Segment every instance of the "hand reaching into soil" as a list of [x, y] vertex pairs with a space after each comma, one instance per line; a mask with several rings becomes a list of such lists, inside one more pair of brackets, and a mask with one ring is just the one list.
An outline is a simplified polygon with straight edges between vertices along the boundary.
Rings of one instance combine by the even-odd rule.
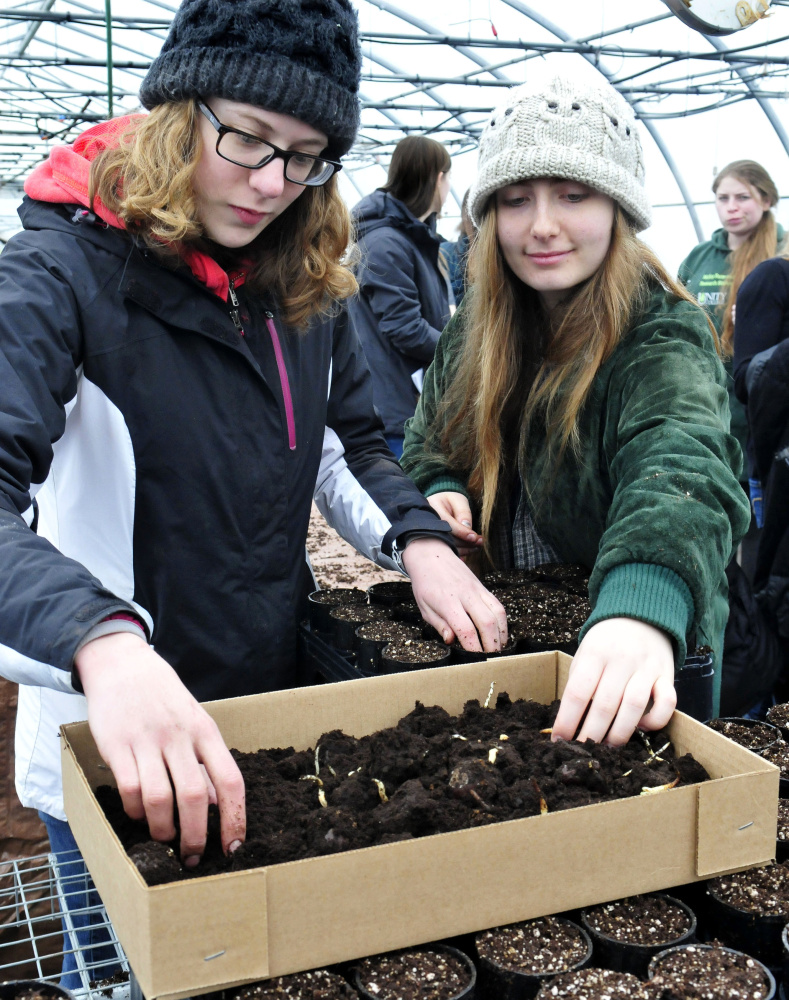
[[676, 705], [676, 694], [674, 688], [674, 653], [670, 637], [664, 631], [632, 618], [612, 618], [597, 623], [586, 633], [573, 660], [558, 715], [553, 727], [553, 739], [573, 739], [586, 711], [586, 716], [577, 740], [591, 739], [617, 745], [625, 743], [637, 727], [647, 730], [660, 729], [668, 723]]
[[463, 647], [473, 651], [498, 651], [507, 641], [506, 613], [502, 605], [481, 583], [457, 556], [450, 546], [438, 539], [420, 538], [409, 543], [402, 556], [404, 566], [411, 580], [414, 596], [425, 620], [436, 628], [447, 644], [457, 637]]
[[147, 820], [153, 840], [168, 841], [175, 837], [173, 789], [177, 803], [181, 834], [180, 852], [187, 868], [197, 865], [206, 845], [208, 803], [215, 802], [220, 809], [222, 846], [226, 853], [232, 853], [245, 838], [246, 822], [243, 779], [215, 724], [181, 682], [173, 668], [142, 639], [128, 633], [116, 633], [88, 642], [75, 656], [75, 665], [88, 702], [88, 721], [100, 754], [115, 776], [126, 813], [135, 820]]
[[463, 560], [471, 553], [483, 545], [483, 537], [472, 530], [472, 516], [468, 500], [462, 493], [449, 491], [434, 494], [428, 498], [428, 502], [442, 520], [446, 521], [452, 529], [452, 533], [458, 544], [458, 551], [460, 556]]

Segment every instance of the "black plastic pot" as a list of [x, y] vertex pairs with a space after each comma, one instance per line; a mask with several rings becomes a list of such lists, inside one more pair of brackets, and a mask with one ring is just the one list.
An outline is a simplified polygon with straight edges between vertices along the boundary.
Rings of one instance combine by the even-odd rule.
[[340, 650], [349, 651], [357, 648], [356, 630], [360, 625], [386, 614], [383, 609], [374, 608], [368, 604], [350, 605], [359, 611], [358, 617], [352, 620], [343, 619], [336, 617], [337, 611], [349, 608], [348, 604], [331, 608], [329, 613], [330, 631], [333, 644]]
[[[470, 977], [468, 986], [449, 1000], [474, 1000], [477, 982], [476, 968], [470, 957], [458, 948], [441, 943], [434, 943], [405, 950], [421, 951], [429, 951], [449, 953], [459, 960], [467, 969]], [[368, 991], [362, 983], [362, 978], [358, 966], [353, 971], [353, 985], [363, 1000], [378, 1000], [375, 994]], [[428, 983], [428, 993], [430, 988]]]
[[332, 609], [343, 604], [359, 604], [367, 602], [367, 596], [365, 592], [357, 588], [330, 588], [325, 590], [318, 590], [309, 594], [307, 598], [310, 624], [313, 629], [324, 634], [330, 634], [332, 629], [330, 613]]
[[413, 601], [413, 590], [409, 581], [385, 581], [372, 585], [366, 589], [370, 603], [391, 606], [401, 603]]
[[[526, 973], [504, 968], [484, 956], [478, 956], [480, 995], [487, 1000], [532, 1000], [537, 994], [543, 984], [555, 977], [558, 973]], [[592, 959], [593, 949], [592, 941], [585, 929], [566, 917], [556, 916], [554, 919], [577, 930], [586, 944], [586, 951], [583, 958], [569, 966], [566, 972], [586, 967]]]
[[[366, 637], [361, 633], [365, 626], [361, 626], [356, 630], [357, 656], [357, 665], [362, 671], [377, 673], [380, 668], [381, 653], [385, 645], [389, 642], [391, 638], [377, 639]], [[399, 623], [403, 631], [402, 638], [422, 639], [422, 630], [415, 626], [410, 626], [404, 623]]]
[[675, 674], [674, 684], [677, 697], [677, 710], [705, 723], [713, 717], [713, 691], [714, 671], [712, 653], [701, 656], [688, 656], [683, 665]]
[[762, 915], [739, 909], [712, 893], [708, 882], [706, 913], [710, 935], [724, 942], [729, 947], [740, 950], [769, 966], [778, 966], [784, 961], [784, 948], [782, 937], [787, 921], [787, 916], [778, 914]]
[[444, 666], [450, 663], [451, 656], [449, 648], [442, 643], [431, 640], [417, 640], [419, 646], [425, 648], [427, 652], [429, 646], [435, 654], [432, 659], [418, 662], [407, 662], [396, 658], [391, 652], [391, 644], [385, 645], [381, 651], [380, 658], [379, 672], [384, 674], [404, 672], [415, 670]]
[[38, 991], [45, 995], [62, 1000], [74, 1000], [74, 993], [54, 983], [42, 980], [19, 980], [0, 983], [0, 1000], [14, 1000], [20, 994], [30, 991]]
[[766, 722], [760, 720], [740, 717], [720, 717], [717, 719], [709, 720], [707, 724], [715, 721], [736, 723], [747, 728], [754, 728], [758, 726], [766, 726], [771, 732], [771, 736], [770, 740], [753, 747], [745, 747], [757, 754], [762, 750], [774, 744], [780, 737], [780, 732], [778, 728]]
[[580, 910], [580, 921], [591, 938], [594, 948], [594, 964], [598, 966], [620, 972], [628, 972], [641, 978], [645, 978], [650, 961], [656, 954], [671, 947], [694, 942], [696, 938], [697, 923], [695, 914], [687, 904], [676, 898], [662, 893], [652, 893], [648, 896], [659, 898], [681, 909], [688, 919], [689, 923], [688, 930], [674, 941], [655, 944], [641, 944], [619, 941], [596, 930], [589, 916], [592, 907]]
[[[746, 959], [750, 958], [761, 971], [764, 976], [766, 984], [766, 990], [763, 1000], [772, 1000], [776, 995], [776, 981], [774, 975], [766, 965], [746, 952], [739, 952], [735, 949], [724, 947], [722, 950], [743, 955]], [[665, 949], [652, 958], [649, 964], [647, 976], [651, 981], [655, 976], [661, 960], [664, 955], [680, 951], [690, 946], [700, 950], [711, 949], [714, 945], [702, 944], [685, 944]]]
[[565, 653], [573, 657], [578, 649], [578, 643], [577, 639], [568, 643], [546, 642], [541, 642], [533, 639], [525, 635], [518, 640], [517, 649], [517, 653], [527, 653], [548, 652], [557, 650]]
[[783, 952], [782, 971], [782, 978], [784, 987], [789, 986], [789, 923], [788, 921], [782, 932], [781, 939]]

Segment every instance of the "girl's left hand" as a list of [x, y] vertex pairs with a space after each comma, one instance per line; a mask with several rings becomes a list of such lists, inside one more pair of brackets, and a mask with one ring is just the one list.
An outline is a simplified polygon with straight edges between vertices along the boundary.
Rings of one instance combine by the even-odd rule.
[[445, 643], [450, 643], [456, 637], [466, 650], [497, 652], [507, 643], [507, 629], [506, 612], [502, 605], [483, 585], [447, 543], [436, 538], [419, 538], [410, 542], [402, 553], [402, 561], [411, 581], [415, 599], [425, 620], [441, 634]]
[[[667, 724], [676, 706], [676, 694], [674, 688], [674, 650], [668, 634], [649, 624], [630, 618], [612, 618], [597, 623], [586, 633], [573, 660], [558, 715], [554, 724], [552, 738], [604, 741], [613, 745], [625, 744], [637, 726], [646, 730], [658, 730]], [[581, 731], [575, 735], [583, 720]]]

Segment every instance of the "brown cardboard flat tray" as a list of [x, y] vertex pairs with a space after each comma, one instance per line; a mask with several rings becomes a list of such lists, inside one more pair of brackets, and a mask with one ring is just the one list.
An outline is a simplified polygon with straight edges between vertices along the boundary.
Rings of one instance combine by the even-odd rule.
[[[678, 753], [692, 752], [715, 780], [664, 792], [276, 866], [147, 888], [98, 807], [93, 790], [112, 779], [100, 759], [86, 722], [63, 727], [63, 771], [66, 811], [80, 847], [145, 996], [177, 998], [266, 977], [280, 975], [643, 892], [661, 889], [767, 862], [775, 855], [779, 769], [684, 715], [676, 712], [669, 728]], [[311, 747], [322, 733], [337, 728], [357, 737], [394, 724], [420, 702], [441, 705], [455, 715], [471, 697], [484, 703], [493, 682], [497, 691], [549, 703], [563, 691], [571, 658], [561, 653], [539, 653], [447, 668], [423, 670], [216, 702], [207, 705], [229, 745], [247, 751], [276, 746]]]

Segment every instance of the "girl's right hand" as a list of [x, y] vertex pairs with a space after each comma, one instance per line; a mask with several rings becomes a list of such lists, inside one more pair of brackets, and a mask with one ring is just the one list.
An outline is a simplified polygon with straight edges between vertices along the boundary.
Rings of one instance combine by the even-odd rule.
[[484, 544], [483, 537], [472, 530], [472, 517], [469, 503], [464, 494], [452, 491], [448, 491], [435, 494], [427, 498], [428, 502], [442, 520], [446, 521], [451, 527], [453, 536], [458, 543], [458, 553], [463, 560], [476, 549]]
[[208, 805], [215, 802], [219, 806], [222, 847], [230, 854], [245, 840], [246, 825], [244, 784], [242, 776], [215, 723], [181, 682], [173, 668], [142, 639], [123, 631], [89, 641], [75, 656], [75, 664], [88, 704], [88, 721], [99, 752], [115, 777], [126, 813], [135, 820], [147, 820], [152, 839], [167, 842], [175, 836], [174, 807], [177, 803], [181, 835], [180, 854], [187, 868], [197, 865], [206, 845]]

